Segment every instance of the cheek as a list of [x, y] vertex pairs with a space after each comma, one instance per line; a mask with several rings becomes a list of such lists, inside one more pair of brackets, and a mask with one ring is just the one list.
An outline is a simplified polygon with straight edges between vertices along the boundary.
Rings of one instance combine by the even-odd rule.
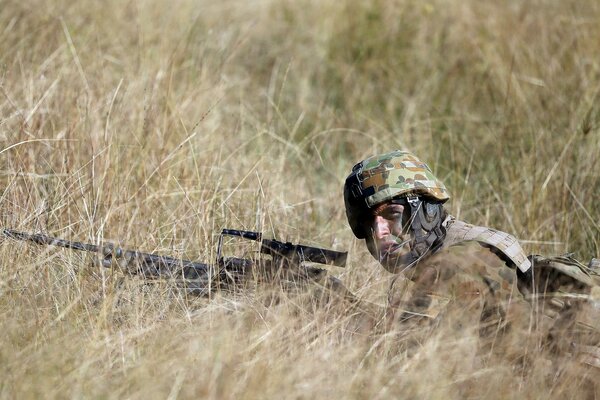
[[391, 225], [392, 227], [391, 229], [393, 234], [399, 236], [403, 233], [403, 226], [402, 219], [400, 218], [396, 220], [395, 220], [393, 224]]
[[391, 234], [398, 236], [402, 233], [402, 219], [388, 219], [380, 217], [377, 217], [371, 225], [371, 231], [376, 238], [380, 238], [386, 235]]
[[379, 216], [376, 216], [373, 220], [370, 227], [372, 232], [375, 233], [388, 230], [388, 221], [383, 218]]

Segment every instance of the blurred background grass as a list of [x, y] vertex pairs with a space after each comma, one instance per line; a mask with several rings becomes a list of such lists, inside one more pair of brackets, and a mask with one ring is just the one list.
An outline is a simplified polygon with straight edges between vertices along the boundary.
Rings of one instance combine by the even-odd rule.
[[[600, 3], [593, 1], [358, 1], [167, 1], [152, 0], [89, 2], [0, 0], [0, 210], [3, 226], [81, 240], [117, 239], [129, 247], [207, 261], [213, 259], [214, 234], [224, 227], [263, 231], [278, 238], [351, 251], [350, 263], [345, 271], [334, 271], [356, 292], [383, 305], [388, 276], [353, 238], [344, 217], [342, 183], [354, 163], [370, 155], [396, 148], [410, 149], [429, 163], [453, 194], [448, 209], [461, 219], [511, 232], [523, 240], [526, 251], [552, 255], [572, 251], [585, 262], [600, 253], [599, 211], [600, 91]], [[292, 298], [270, 308], [255, 299], [190, 300], [162, 285], [150, 286], [93, 268], [82, 255], [3, 241], [0, 258], [1, 394], [5, 397], [177, 397], [248, 398], [333, 396], [364, 398], [404, 396], [444, 397], [463, 396], [463, 380], [485, 378], [489, 385], [472, 393], [496, 397], [545, 391], [559, 397], [563, 390], [536, 385], [535, 373], [526, 384], [497, 389], [517, 378], [507, 367], [496, 365], [478, 375], [438, 367], [457, 357], [439, 358], [440, 341], [429, 341], [421, 358], [408, 358], [391, 343], [381, 358], [372, 359], [373, 337], [350, 335], [351, 314], [339, 309], [337, 318], [316, 307], [308, 311]], [[428, 371], [428, 378], [408, 373], [412, 364]], [[486, 372], [498, 378], [491, 385]]]

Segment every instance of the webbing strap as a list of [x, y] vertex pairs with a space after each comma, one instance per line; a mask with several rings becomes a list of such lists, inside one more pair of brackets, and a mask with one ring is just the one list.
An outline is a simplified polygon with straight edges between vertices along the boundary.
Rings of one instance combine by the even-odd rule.
[[531, 267], [531, 263], [527, 258], [518, 241], [515, 237], [507, 233], [490, 228], [471, 225], [449, 216], [444, 222], [446, 229], [446, 236], [442, 248], [446, 248], [467, 241], [476, 241], [493, 247], [503, 253], [520, 270], [524, 273], [528, 271]]

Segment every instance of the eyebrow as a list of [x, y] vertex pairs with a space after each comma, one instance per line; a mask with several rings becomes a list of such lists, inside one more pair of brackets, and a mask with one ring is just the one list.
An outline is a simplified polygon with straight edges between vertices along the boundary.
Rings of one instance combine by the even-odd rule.
[[404, 210], [404, 206], [400, 204], [392, 203], [383, 203], [376, 207], [372, 210], [373, 215], [380, 215], [381, 213], [394, 208], [394, 206], [398, 207], [399, 206], [403, 208]]

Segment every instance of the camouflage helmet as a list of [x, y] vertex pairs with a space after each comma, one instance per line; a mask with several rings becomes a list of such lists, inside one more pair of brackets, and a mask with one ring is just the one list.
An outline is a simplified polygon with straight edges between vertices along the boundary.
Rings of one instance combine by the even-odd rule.
[[396, 150], [391, 152], [370, 157], [356, 164], [347, 178], [344, 187], [344, 196], [347, 218], [354, 234], [360, 239], [367, 238], [361, 222], [368, 218], [373, 207], [394, 198], [404, 197], [412, 194], [426, 198], [431, 201], [443, 203], [449, 198], [449, 194], [443, 183], [435, 177], [428, 166], [414, 155], [407, 151]]

